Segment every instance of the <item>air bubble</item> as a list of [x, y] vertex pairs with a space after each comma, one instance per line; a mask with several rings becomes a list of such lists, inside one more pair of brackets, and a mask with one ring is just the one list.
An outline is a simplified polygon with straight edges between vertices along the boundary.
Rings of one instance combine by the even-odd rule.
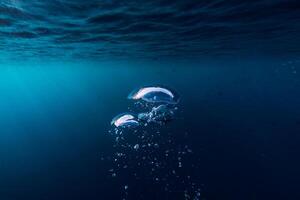
[[170, 89], [164, 87], [156, 86], [149, 86], [147, 87], [142, 87], [133, 91], [128, 97], [130, 99], [137, 100], [141, 100], [152, 103], [162, 103], [173, 104], [177, 104], [179, 100], [179, 97], [176, 92]]
[[128, 113], [124, 113], [119, 115], [114, 118], [113, 119], [111, 123], [113, 125], [117, 127], [135, 127], [139, 125], [139, 123], [136, 119], [134, 115]]
[[135, 150], [138, 150], [139, 148], [139, 144], [136, 144], [134, 147]]

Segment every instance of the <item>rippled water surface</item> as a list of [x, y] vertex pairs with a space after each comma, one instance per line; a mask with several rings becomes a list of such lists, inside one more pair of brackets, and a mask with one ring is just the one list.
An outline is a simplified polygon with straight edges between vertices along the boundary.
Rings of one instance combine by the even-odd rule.
[[247, 55], [260, 53], [264, 55], [299, 54], [300, 8], [298, 0], [248, 0], [244, 1], [228, 0], [199, 1], [189, 0], [176, 0], [172, 1], [164, 0], [139, 1], [131, 0], [126, 1], [110, 0], [43, 0], [1, 0], [0, 5], [0, 49], [1, 53], [9, 56], [44, 57], [90, 58], [105, 59], [109, 56], [117, 57], [156, 58], [181, 56], [186, 58], [207, 55], [228, 55], [235, 53]]

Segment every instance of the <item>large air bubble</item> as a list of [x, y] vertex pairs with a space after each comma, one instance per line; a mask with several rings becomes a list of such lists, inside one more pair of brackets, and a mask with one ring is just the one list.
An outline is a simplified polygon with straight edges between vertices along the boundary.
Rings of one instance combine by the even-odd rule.
[[145, 87], [142, 87], [133, 91], [128, 97], [129, 99], [138, 100], [143, 100], [147, 102], [154, 103], [162, 103], [173, 104], [177, 104], [179, 100], [179, 96], [178, 95], [175, 91], [164, 87], [158, 86], [149, 86]]
[[139, 125], [139, 123], [134, 115], [133, 115], [129, 113], [122, 113], [124, 114], [120, 114], [114, 118], [113, 119], [111, 123], [113, 125], [116, 127], [135, 127]]

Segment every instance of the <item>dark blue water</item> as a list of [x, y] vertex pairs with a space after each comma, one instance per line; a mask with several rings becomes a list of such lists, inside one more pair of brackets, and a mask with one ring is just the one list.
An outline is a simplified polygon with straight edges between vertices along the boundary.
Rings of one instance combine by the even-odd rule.
[[[300, 199], [300, 158], [300, 89], [300, 5], [298, 1], [288, 0], [236, 1], [232, 0], [196, 1], [179, 1], [153, 0], [145, 2], [140, 1], [88, 0], [56, 0], [42, 1], [0, 0], [0, 200], [41, 200], [152, 199], [184, 199], [184, 190], [190, 189], [190, 184], [183, 177], [190, 176], [192, 181], [201, 191], [200, 200], [233, 200]], [[157, 175], [148, 175], [147, 167], [139, 167], [132, 163], [141, 161], [137, 151], [126, 162], [134, 166], [128, 172], [114, 162], [114, 156], [117, 152], [114, 131], [110, 123], [115, 116], [133, 106], [133, 102], [126, 98], [133, 89], [146, 85], [164, 85], [175, 89], [181, 97], [175, 119], [161, 126], [154, 125], [140, 128], [162, 143], [171, 139], [174, 143], [169, 146], [162, 146], [148, 155], [159, 155], [167, 149], [177, 149], [187, 145], [192, 149], [192, 153], [183, 158], [180, 178], [152, 181], [157, 177], [162, 177], [174, 169], [174, 163], [170, 162], [165, 168], [157, 168]], [[165, 182], [173, 186], [167, 193], [164, 189]], [[119, 170], [116, 177], [112, 177], [111, 168]], [[155, 135], [159, 129], [160, 135]]]
[[232, 0], [195, 1], [191, 0], [152, 0], [147, 2], [132, 0], [127, 1], [107, 0], [91, 0], [87, 1], [79, 0], [30, 0], [26, 1], [18, 0], [1, 0], [0, 5], [0, 48], [1, 54], [17, 59], [33, 58], [76, 59], [84, 58], [93, 59], [108, 59], [112, 56], [119, 59], [142, 58], [161, 59], [167, 57], [173, 58], [180, 56], [187, 59], [191, 57], [222, 56], [231, 56], [235, 54], [247, 56], [252, 55], [274, 55], [279, 56], [295, 54], [299, 55], [300, 8], [298, 0], [246, 0], [242, 1]]
[[[180, 111], [176, 120], [162, 128], [162, 134], [171, 132], [178, 139], [187, 131], [189, 135], [184, 144], [190, 145], [194, 152], [191, 163], [196, 165], [191, 175], [201, 186], [203, 199], [278, 199], [282, 198], [297, 199], [299, 195], [297, 186], [299, 179], [299, 158], [298, 160], [300, 132], [299, 75], [293, 71], [299, 69], [299, 64], [293, 64], [295, 69], [290, 66], [264, 62], [247, 63], [227, 62], [228, 66], [210, 63], [192, 65], [180, 64], [168, 66], [157, 63], [142, 66], [138, 63], [111, 65], [85, 64], [84, 66], [60, 64], [45, 66], [41, 63], [33, 67], [1, 66], [1, 98], [0, 109], [1, 143], [0, 147], [1, 157], [1, 186], [0, 193], [2, 199], [121, 199], [122, 186], [120, 182], [112, 178], [108, 171], [112, 165], [110, 161], [101, 160], [102, 155], [109, 155], [114, 153], [112, 136], [108, 133], [111, 118], [125, 109], [130, 104], [125, 96], [137, 85], [157, 83], [172, 85], [181, 95]], [[139, 195], [152, 194], [151, 188], [136, 189], [130, 184], [132, 192], [140, 191]], [[129, 184], [134, 180], [126, 179], [121, 182]], [[184, 165], [190, 165], [187, 160]]]

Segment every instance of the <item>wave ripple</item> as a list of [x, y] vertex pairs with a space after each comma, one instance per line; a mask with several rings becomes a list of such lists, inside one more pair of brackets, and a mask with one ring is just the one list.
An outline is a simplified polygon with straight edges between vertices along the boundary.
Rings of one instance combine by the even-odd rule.
[[300, 52], [300, 5], [298, 0], [205, 0], [201, 1], [189, 0], [153, 0], [145, 1], [129, 0], [125, 1], [111, 0], [91, 0], [87, 1], [77, 0], [29, 0], [25, 1], [17, 0], [2, 0], [0, 4], [0, 53], [25, 56], [52, 56], [88, 58], [103, 58], [109, 56], [125, 57], [132, 56], [157, 58], [167, 56], [177, 56], [224, 55], [236, 53], [247, 53], [255, 51], [267, 53], [283, 54]]

